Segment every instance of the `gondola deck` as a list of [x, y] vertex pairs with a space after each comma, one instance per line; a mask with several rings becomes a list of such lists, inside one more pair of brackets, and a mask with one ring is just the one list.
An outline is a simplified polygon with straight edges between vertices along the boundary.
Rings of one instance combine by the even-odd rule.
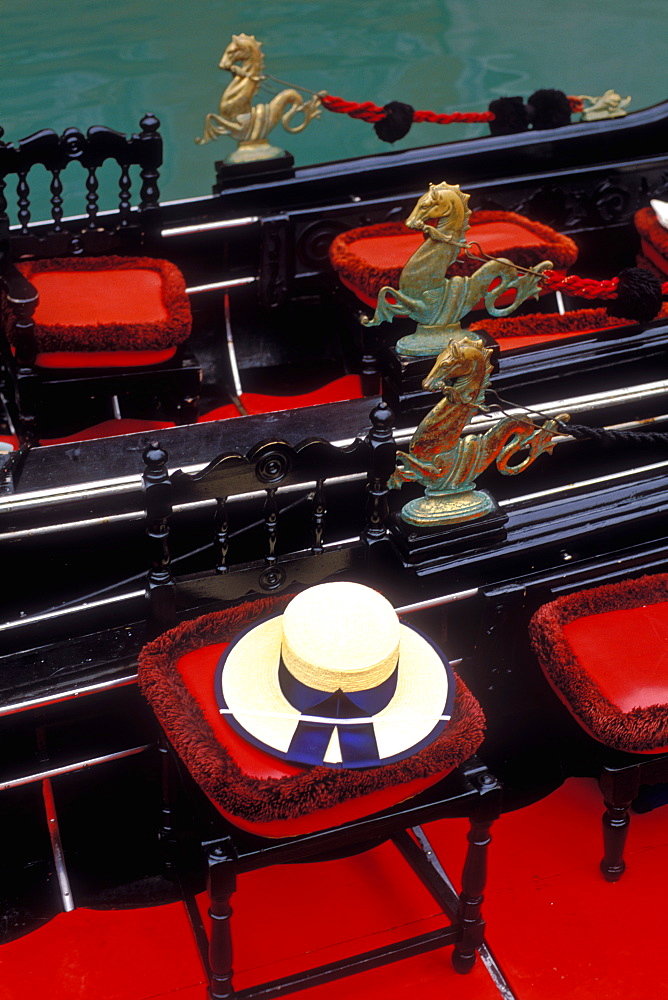
[[[5, 857], [22, 859], [7, 875], [4, 932], [15, 939], [0, 946], [6, 997], [26, 996], [26, 957], [40, 950], [43, 965], [30, 971], [30, 989], [70, 997], [204, 997], [203, 979], [180, 902], [145, 909], [142, 889], [126, 911], [91, 909], [130, 880], [159, 879], [150, 816], [133, 812], [138, 855], [133, 873], [110, 862], [114, 830], [143, 797], [134, 782], [147, 774], [146, 806], [155, 805], [154, 735], [150, 715], [136, 689], [136, 661], [150, 617], [144, 453], [154, 436], [138, 434], [35, 448], [8, 462], [0, 507], [0, 544], [10, 587], [0, 624], [0, 713], [7, 753], [0, 784], [13, 820]], [[328, 555], [341, 553], [340, 572], [380, 583], [394, 603], [441, 641], [484, 706], [490, 726], [482, 757], [505, 784], [505, 807], [495, 839], [487, 907], [490, 945], [518, 1000], [548, 1000], [568, 989], [575, 997], [643, 995], [660, 981], [661, 930], [652, 901], [637, 928], [628, 918], [649, 895], [660, 898], [665, 839], [661, 811], [633, 818], [627, 876], [617, 885], [604, 884], [597, 871], [600, 802], [589, 778], [596, 766], [557, 711], [530, 651], [525, 626], [544, 596], [664, 568], [666, 558], [665, 523], [668, 471], [664, 439], [631, 439], [608, 448], [562, 436], [552, 457], [514, 481], [489, 470], [480, 481], [498, 499], [504, 517], [499, 535], [411, 551], [383, 531], [372, 547], [364, 537], [367, 473], [360, 467], [331, 487], [324, 536]], [[202, 409], [224, 405], [234, 384], [232, 358], [220, 345], [231, 333], [244, 389], [266, 392], [290, 369], [296, 386], [311, 387], [360, 363], [359, 324], [326, 259], [326, 246], [340, 230], [403, 215], [426, 182], [445, 176], [471, 191], [478, 207], [523, 211], [569, 233], [582, 248], [578, 269], [604, 278], [633, 263], [637, 246], [632, 213], [654, 195], [665, 196], [668, 164], [664, 142], [667, 104], [616, 121], [568, 126], [558, 132], [476, 140], [298, 170], [293, 177], [230, 187], [211, 197], [162, 206], [158, 245], [185, 273], [195, 312], [194, 351], [203, 370]], [[625, 430], [666, 432], [668, 321], [658, 319], [501, 354], [493, 382], [503, 407], [549, 415], [568, 410], [574, 423]], [[365, 399], [163, 429], [157, 437], [170, 469], [199, 473], [218, 455], [234, 453], [247, 472], [263, 441], [291, 460], [310, 437], [343, 450], [368, 433], [381, 388], [390, 397], [394, 360], [389, 337], [374, 359], [385, 375]], [[432, 994], [446, 985], [454, 998], [503, 996], [479, 962], [471, 977], [455, 977], [439, 951], [307, 993], [305, 997]], [[230, 570], [220, 575], [219, 600], [229, 603], [261, 590], [264, 571], [268, 515], [262, 505], [273, 473], [233, 495]], [[433, 911], [418, 892], [399, 922], [382, 897], [373, 897], [361, 862], [328, 862], [369, 901], [350, 937], [371, 937], [409, 921], [431, 930]], [[306, 519], [290, 505], [314, 500], [313, 476], [278, 483], [276, 496], [289, 524], [276, 550], [289, 571], [277, 590], [297, 586], [314, 553], [296, 544]], [[265, 960], [278, 977], [287, 971], [277, 954], [286, 948], [294, 959], [325, 946], [298, 935], [299, 905], [292, 922], [280, 911], [277, 922], [290, 929], [290, 944], [266, 927], [267, 960], [256, 955], [247, 923], [240, 936], [239, 980], [248, 985]], [[213, 507], [176, 492], [171, 519], [175, 570], [198, 574], [203, 560], [179, 561], [211, 531]], [[396, 398], [395, 443], [403, 448], [430, 399]], [[59, 848], [46, 829], [58, 815], [75, 911], [58, 914], [67, 898], [53, 863]], [[102, 938], [126, 955], [139, 937], [137, 963], [108, 963], [96, 950]], [[251, 879], [256, 893], [285, 896], [280, 873], [265, 885], [262, 872]], [[190, 618], [201, 610], [196, 582], [189, 581], [180, 615]], [[115, 803], [106, 815], [95, 786], [104, 772]], [[373, 868], [398, 867], [390, 848], [380, 848]], [[471, 429], [484, 429], [501, 411], [477, 417]], [[394, 523], [401, 503], [396, 492], [387, 500]], [[449, 838], [445, 825], [433, 827], [434, 842]], [[299, 872], [306, 893], [310, 870]]]
[[[437, 951], [296, 994], [307, 1000], [328, 1000], [335, 997], [400, 999], [408, 990], [421, 1000], [443, 993], [458, 1000], [554, 1000], [568, 992], [581, 1000], [602, 996], [618, 1000], [660, 992], [663, 979], [661, 899], [665, 891], [666, 829], [661, 811], [634, 816], [627, 854], [629, 869], [623, 881], [613, 886], [602, 881], [592, 860], [598, 856], [598, 792], [593, 781], [574, 778], [541, 801], [503, 816], [497, 823], [485, 908], [488, 924], [487, 942], [495, 963], [491, 973], [480, 958], [470, 976], [460, 978], [450, 968], [446, 951]], [[377, 847], [370, 857], [327, 862], [319, 901], [312, 900], [310, 867], [305, 865], [246, 876], [238, 895], [237, 968], [240, 988], [349, 952], [352, 943], [373, 946], [411, 930], [433, 930], [441, 921], [427, 892], [403, 871], [404, 864], [393, 847]], [[205, 1000], [204, 975], [183, 903], [173, 902], [153, 907], [132, 909], [94, 909], [85, 904], [69, 913], [60, 913], [27, 936], [0, 946], [3, 991], [8, 998], [36, 996], [47, 990], [54, 1000], [91, 1000], [102, 995], [112, 1000], [143, 1000], [173, 997]], [[456, 870], [461, 822], [432, 823], [425, 831], [436, 850], [448, 845]], [[342, 883], [356, 898], [355, 910], [342, 912], [334, 902]], [[391, 900], [378, 888], [390, 877], [397, 882]], [[265, 911], [259, 925], [253, 903], [262, 897]], [[644, 919], [632, 920], [628, 915], [641, 912]]]

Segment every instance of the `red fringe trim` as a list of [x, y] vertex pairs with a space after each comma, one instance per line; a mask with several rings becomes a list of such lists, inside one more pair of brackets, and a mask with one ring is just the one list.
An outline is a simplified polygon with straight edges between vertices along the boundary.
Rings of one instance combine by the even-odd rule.
[[[564, 333], [583, 332], [593, 332], [597, 330], [635, 325], [635, 321], [609, 316], [604, 308], [572, 310], [564, 314], [549, 313], [497, 318], [490, 317], [471, 323], [469, 329], [473, 331], [484, 331], [496, 339], [503, 338], [534, 336], [557, 336]], [[668, 316], [668, 303], [662, 306], [659, 317]]]
[[[665, 270], [660, 266], [658, 262], [654, 261], [642, 253], [636, 254], [636, 266], [648, 270], [663, 282], [668, 272], [668, 259], [664, 262]], [[644, 243], [643, 248], [648, 253], [653, 253], [653, 248]], [[661, 261], [660, 255], [656, 254], [657, 260]]]
[[362, 771], [314, 767], [298, 775], [275, 779], [257, 780], [246, 775], [216, 739], [197, 702], [187, 689], [177, 669], [178, 659], [189, 651], [209, 644], [229, 641], [245, 627], [283, 608], [292, 595], [276, 598], [263, 598], [187, 622], [168, 632], [145, 647], [139, 656], [139, 685], [181, 759], [204, 792], [228, 813], [249, 822], [266, 822], [299, 817], [390, 786], [398, 785], [454, 768], [476, 751], [483, 739], [485, 720], [480, 705], [458, 677], [454, 712], [451, 723], [433, 744], [404, 761]]
[[567, 706], [586, 730], [602, 743], [617, 750], [639, 753], [652, 751], [659, 752], [668, 747], [668, 704], [659, 704], [624, 712], [606, 698], [589, 675], [584, 664], [579, 661], [563, 630], [564, 625], [578, 618], [616, 610], [624, 610], [668, 601], [668, 574], [657, 574], [587, 590], [558, 598], [540, 608], [534, 615], [529, 626], [533, 646], [545, 674]]
[[[379, 268], [362, 261], [350, 247], [357, 241], [369, 238], [403, 236], [413, 233], [403, 222], [392, 222], [357, 228], [344, 232], [335, 238], [330, 246], [329, 255], [333, 267], [340, 275], [371, 298], [375, 299], [381, 287], [387, 285], [397, 287], [403, 266]], [[555, 270], [566, 270], [575, 263], [579, 251], [573, 240], [547, 226], [513, 212], [482, 210], [472, 213], [467, 238], [475, 242], [475, 226], [487, 223], [508, 223], [523, 228], [543, 240], [542, 244], [527, 246], [520, 245], [503, 251], [503, 255], [522, 267], [531, 267], [545, 259], [551, 260]], [[469, 276], [479, 268], [481, 262], [462, 255], [448, 268], [447, 276]]]
[[[157, 271], [162, 278], [163, 300], [169, 318], [152, 323], [140, 323], [130, 326], [121, 324], [77, 325], [34, 325], [38, 351], [43, 352], [92, 350], [159, 350], [175, 346], [185, 341], [190, 334], [192, 322], [190, 306], [185, 290], [185, 281], [179, 269], [169, 261], [145, 257], [102, 256], [94, 258], [65, 257], [24, 262], [16, 265], [28, 280], [43, 272], [81, 270], [92, 271], [142, 269]], [[9, 341], [16, 347], [14, 332], [10, 327]]]
[[576, 310], [565, 314], [550, 313], [502, 318], [486, 318], [472, 323], [468, 329], [483, 331], [496, 338], [528, 336], [553, 336], [566, 332], [580, 331], [585, 332], [603, 328], [633, 325], [632, 321], [628, 321], [607, 315], [605, 308]]
[[[637, 211], [634, 216], [634, 221], [635, 227], [642, 240], [646, 241], [653, 248], [658, 251], [660, 255], [668, 260], [668, 230], [661, 226], [657, 219], [656, 214], [651, 207], [646, 207]], [[665, 273], [660, 276], [665, 278]]]

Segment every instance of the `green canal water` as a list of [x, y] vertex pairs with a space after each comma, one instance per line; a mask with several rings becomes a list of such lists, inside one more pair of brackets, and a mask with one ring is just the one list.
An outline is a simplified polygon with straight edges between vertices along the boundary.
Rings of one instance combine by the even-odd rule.
[[[668, 6], [665, 0], [532, 0], [354, 0], [264, 0], [146, 0], [130, 3], [119, 0], [3, 0], [0, 42], [0, 123], [9, 142], [46, 127], [61, 129], [102, 124], [126, 132], [134, 131], [142, 114], [150, 110], [160, 117], [166, 147], [161, 187], [163, 201], [209, 194], [214, 180], [214, 162], [233, 151], [233, 141], [224, 137], [203, 147], [194, 144], [207, 112], [214, 111], [230, 76], [217, 68], [219, 59], [233, 32], [255, 34], [263, 43], [267, 71], [292, 84], [354, 100], [384, 104], [393, 99], [438, 112], [485, 110], [490, 100], [498, 96], [529, 95], [537, 88], [554, 87], [571, 94], [599, 95], [609, 87], [632, 97], [631, 109], [640, 109], [668, 97], [666, 73]], [[294, 137], [277, 128], [271, 140], [289, 149], [300, 166], [389, 150], [368, 124], [323, 111], [322, 118]], [[395, 148], [420, 146], [487, 133], [484, 125], [446, 126], [419, 124]]]

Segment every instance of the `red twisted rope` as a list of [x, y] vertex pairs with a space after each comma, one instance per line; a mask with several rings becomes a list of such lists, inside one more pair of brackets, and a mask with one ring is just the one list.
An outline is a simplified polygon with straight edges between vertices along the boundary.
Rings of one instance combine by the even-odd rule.
[[[542, 286], [549, 291], [561, 290], [574, 296], [590, 299], [616, 299], [619, 277], [601, 280], [582, 278], [576, 275], [564, 275], [559, 272], [553, 270], [542, 273]], [[668, 280], [661, 287], [663, 296], [668, 296]]]
[[[343, 113], [355, 118], [371, 123], [375, 123], [382, 120], [387, 116], [384, 109], [370, 102], [360, 103], [346, 101], [335, 96], [326, 94], [321, 96], [322, 105], [328, 110], [337, 113]], [[449, 114], [440, 114], [430, 111], [414, 111], [413, 122], [428, 122], [442, 124], [457, 123], [488, 122], [494, 120], [494, 114], [490, 112], [456, 112]]]
[[552, 270], [544, 273], [542, 279], [543, 287], [550, 291], [561, 290], [575, 296], [594, 299], [612, 299], [616, 296], [619, 279], [616, 277], [599, 281], [594, 279], [581, 278], [576, 275], [564, 275]]
[[[371, 102], [358, 103], [344, 100], [338, 97], [327, 94], [321, 94], [321, 103], [328, 111], [346, 114], [353, 118], [360, 119], [372, 124], [383, 120], [386, 116], [385, 110]], [[462, 123], [485, 123], [495, 120], [494, 112], [455, 112], [448, 114], [440, 114], [426, 110], [416, 110], [414, 114], [413, 122], [424, 122], [441, 124]], [[569, 96], [568, 99], [573, 113], [580, 113], [583, 109], [583, 102], [581, 98]]]

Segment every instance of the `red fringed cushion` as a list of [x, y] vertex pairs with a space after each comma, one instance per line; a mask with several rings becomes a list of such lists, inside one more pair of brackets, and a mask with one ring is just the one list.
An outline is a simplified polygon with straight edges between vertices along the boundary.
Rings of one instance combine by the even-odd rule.
[[[173, 349], [188, 338], [191, 328], [191, 314], [183, 277], [179, 269], [167, 261], [141, 257], [100, 257], [96, 258], [60, 258], [19, 263], [18, 267], [40, 294], [34, 315], [38, 352], [162, 351]], [[8, 335], [13, 343], [14, 332], [10, 329]]]
[[[424, 239], [421, 233], [408, 229], [403, 222], [391, 222], [350, 230], [335, 238], [330, 247], [330, 260], [342, 282], [367, 304], [374, 305], [380, 288], [386, 285], [397, 288], [402, 268]], [[576, 261], [578, 252], [576, 245], [571, 239], [542, 224], [535, 222], [515, 213], [499, 211], [478, 211], [471, 214], [471, 225], [466, 237], [469, 242], [476, 241], [485, 252], [497, 256], [503, 256], [524, 267], [531, 267], [547, 259], [552, 261], [556, 270], [566, 270]], [[468, 257], [462, 252], [457, 260], [447, 271], [447, 277], [471, 275], [482, 263]]]
[[[276, 395], [252, 393], [242, 393], [239, 398], [248, 414], [255, 414], [273, 412], [353, 399], [360, 399], [364, 397], [360, 375], [347, 375], [310, 392], [294, 395]], [[240, 412], [233, 402], [212, 410], [199, 418], [198, 422], [205, 422], [239, 416]]]
[[[502, 318], [487, 317], [471, 324], [469, 328], [473, 331], [477, 330], [486, 332], [498, 342], [501, 351], [510, 350], [556, 340], [565, 339], [587, 333], [618, 327], [634, 325], [632, 321], [616, 317], [609, 316], [604, 308], [573, 310], [564, 314], [554, 313], [544, 313]], [[668, 304], [664, 304], [659, 316], [668, 316]]]
[[219, 656], [226, 643], [251, 623], [283, 609], [290, 597], [260, 599], [182, 624], [146, 646], [139, 657], [139, 685], [181, 759], [199, 785], [224, 816], [238, 826], [267, 837], [293, 836], [338, 825], [392, 806], [428, 788], [476, 751], [484, 735], [484, 716], [475, 698], [459, 678], [452, 721], [437, 740], [425, 749], [401, 762], [363, 770], [332, 769], [324, 767], [304, 768], [286, 763], [246, 743], [229, 727], [219, 713], [214, 691], [214, 675]]
[[600, 742], [615, 749], [638, 753], [658, 753], [668, 751], [668, 574], [658, 574], [567, 595], [545, 605], [534, 615], [530, 624], [530, 634], [543, 671], [558, 695], [583, 727]]
[[646, 207], [637, 211], [634, 216], [635, 227], [641, 239], [641, 248], [646, 259], [659, 271], [662, 278], [668, 273], [668, 231], [658, 221], [652, 207]]

